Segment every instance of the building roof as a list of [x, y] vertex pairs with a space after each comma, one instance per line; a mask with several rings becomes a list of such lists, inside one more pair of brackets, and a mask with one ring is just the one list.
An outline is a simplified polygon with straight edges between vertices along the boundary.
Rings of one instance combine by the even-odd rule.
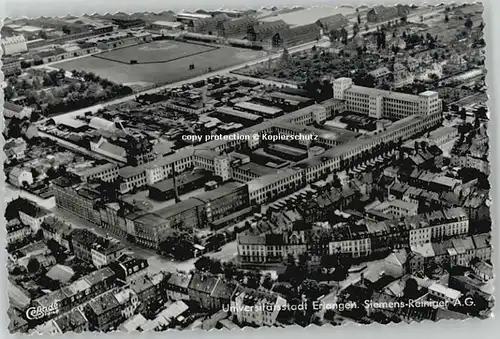
[[191, 199], [185, 200], [170, 206], [161, 209], [154, 212], [154, 214], [162, 218], [167, 219], [174, 216], [192, 209], [202, 206], [204, 203], [198, 199], [192, 198]]
[[86, 169], [82, 171], [77, 172], [76, 174], [81, 177], [88, 177], [93, 175], [102, 173], [109, 170], [116, 168], [118, 168], [118, 165], [113, 163], [107, 163], [100, 165], [91, 167]]
[[195, 272], [191, 278], [189, 285], [189, 288], [198, 292], [211, 295], [215, 288], [220, 278], [216, 276], [199, 272]]
[[158, 320], [158, 318], [162, 318], [163, 322], [167, 324], [173, 319], [177, 318], [178, 317], [189, 309], [189, 305], [188, 307], [183, 301], [180, 300], [175, 302], [166, 309], [161, 312], [160, 313], [157, 317]]
[[491, 235], [488, 233], [482, 233], [484, 234], [480, 234], [472, 235], [472, 238], [475, 245], [478, 249], [484, 248], [491, 247]]
[[47, 272], [46, 276], [53, 280], [56, 280], [65, 283], [71, 280], [75, 273], [72, 268], [64, 265], [58, 264], [54, 266]]
[[60, 219], [53, 216], [47, 216], [49, 217], [45, 218], [41, 225], [41, 228], [51, 232], [51, 233], [55, 233], [60, 234], [64, 237], [68, 237], [73, 231], [73, 229], [70, 224]]
[[107, 267], [100, 269], [91, 273], [84, 277], [84, 278], [89, 284], [93, 286], [100, 282], [110, 278], [114, 276], [114, 273], [110, 268]]
[[218, 107], [217, 109], [216, 107], [216, 112], [220, 114], [227, 115], [235, 117], [253, 121], [261, 119], [262, 117], [256, 114], [254, 114], [242, 111], [231, 109], [233, 108], [225, 107]]
[[77, 328], [87, 323], [88, 321], [82, 312], [78, 309], [74, 309], [62, 316], [54, 320], [57, 325], [63, 334], [65, 333], [73, 331]]
[[380, 67], [368, 73], [369, 74], [373, 76], [375, 78], [377, 78], [385, 76], [392, 73], [391, 72], [387, 67]]
[[245, 186], [245, 184], [241, 183], [233, 182], [229, 182], [220, 186], [214, 190], [204, 192], [194, 198], [203, 202], [204, 203], [208, 203], [230, 194], [239, 189]]
[[126, 150], [122, 147], [114, 144], [107, 141], [103, 141], [99, 147], [101, 150], [112, 154], [118, 156], [122, 157], [126, 155]]
[[333, 16], [337, 14], [347, 15], [351, 14], [355, 12], [354, 8], [339, 7], [327, 6], [318, 6], [316, 7], [311, 7], [296, 11], [275, 15], [260, 19], [260, 21], [272, 21], [281, 20], [285, 21], [288, 25], [295, 26], [300, 26], [314, 23], [321, 19], [326, 19]]
[[434, 250], [431, 243], [423, 243], [425, 244], [415, 245], [411, 246], [412, 253], [413, 252], [417, 253], [425, 257], [434, 257], [435, 255]]
[[233, 298], [238, 298], [238, 297], [242, 298], [243, 304], [247, 306], [254, 306], [259, 304], [264, 305], [275, 305], [278, 299], [278, 295], [271, 292], [263, 291], [258, 291], [254, 289], [246, 288], [239, 286], [235, 293]]
[[442, 285], [437, 283], [435, 283], [428, 287], [429, 291], [434, 291], [442, 294], [449, 298], [453, 299], [457, 299], [461, 297], [461, 292], [458, 291], [448, 287]]
[[134, 315], [119, 326], [119, 330], [124, 330], [127, 332], [132, 332], [138, 330], [138, 328], [145, 324], [148, 320], [141, 314], [136, 314]]
[[239, 102], [235, 104], [235, 107], [253, 112], [257, 112], [272, 115], [278, 114], [283, 112], [283, 110], [278, 108], [270, 107], [249, 102]]
[[84, 122], [79, 120], [73, 119], [66, 119], [62, 121], [58, 124], [68, 127], [69, 127], [73, 129], [79, 129], [88, 125]]
[[88, 305], [93, 311], [98, 316], [120, 306], [120, 304], [116, 298], [113, 292], [109, 292], [104, 294], [103, 294], [94, 299], [90, 301]]
[[231, 297], [236, 288], [236, 284], [235, 283], [226, 281], [222, 279], [221, 278], [212, 292], [211, 297], [225, 300], [229, 300]]
[[171, 275], [167, 283], [168, 284], [176, 286], [183, 288], [188, 288], [191, 278], [191, 276], [187, 275], [183, 275], [175, 273]]
[[[178, 187], [185, 185], [203, 178], [206, 173], [196, 172], [194, 173], [187, 173], [176, 176], [176, 183]], [[171, 178], [158, 182], [149, 187], [165, 192], [170, 191], [174, 189], [173, 178]]]
[[130, 286], [133, 291], [138, 294], [139, 294], [147, 290], [148, 290], [154, 286], [150, 279], [146, 276], [140, 276], [130, 282]]
[[16, 112], [16, 113], [20, 113], [25, 107], [19, 105], [6, 101], [4, 103], [4, 109]]
[[283, 179], [289, 178], [292, 175], [300, 173], [298, 170], [290, 168], [279, 170], [275, 173], [269, 174], [253, 180], [247, 183], [249, 188], [249, 192], [253, 192], [267, 186], [271, 183], [277, 182]]
[[89, 126], [96, 129], [100, 129], [109, 131], [116, 130], [116, 128], [115, 123], [106, 119], [98, 117], [92, 117], [89, 122]]

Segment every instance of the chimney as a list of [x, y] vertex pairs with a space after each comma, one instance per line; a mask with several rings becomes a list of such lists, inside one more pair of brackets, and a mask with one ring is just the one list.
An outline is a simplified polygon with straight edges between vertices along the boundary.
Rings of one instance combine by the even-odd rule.
[[364, 273], [362, 272], [360, 275], [360, 281], [363, 286], [365, 282], [364, 276]]

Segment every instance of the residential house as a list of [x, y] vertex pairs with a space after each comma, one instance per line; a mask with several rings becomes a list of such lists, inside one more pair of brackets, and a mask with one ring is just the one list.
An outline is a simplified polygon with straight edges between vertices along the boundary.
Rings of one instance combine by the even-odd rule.
[[492, 265], [487, 263], [483, 261], [479, 261], [472, 265], [473, 272], [484, 281], [488, 281], [494, 278], [493, 269]]
[[386, 67], [381, 67], [367, 73], [372, 76], [374, 80], [377, 85], [388, 84], [392, 84], [394, 77], [391, 71]]
[[406, 249], [400, 249], [394, 251], [390, 254], [384, 259], [384, 270], [386, 274], [391, 276], [397, 278], [401, 277], [406, 274], [407, 270], [407, 266], [408, 254]]
[[102, 238], [93, 232], [86, 229], [78, 229], [73, 232], [71, 242], [76, 257], [87, 262], [92, 263], [95, 267], [99, 268], [107, 265], [119, 258], [125, 251], [125, 246], [116, 239], [108, 237], [109, 238]]
[[154, 310], [157, 305], [158, 301], [157, 292], [158, 294], [157, 288], [150, 279], [147, 275], [143, 275], [138, 277], [130, 282], [130, 287], [134, 292], [137, 296], [140, 304], [137, 311], [147, 316], [151, 314], [154, 314]]
[[475, 256], [479, 259], [483, 261], [490, 261], [491, 259], [492, 250], [491, 239], [491, 235], [489, 233], [485, 233], [481, 234], [471, 235], [476, 249]]
[[72, 248], [71, 241], [71, 237], [73, 230], [72, 226], [64, 221], [54, 216], [50, 216], [45, 218], [40, 227], [42, 231], [45, 240], [47, 241], [51, 239], [55, 240], [58, 244], [64, 247], [68, 250]]
[[13, 118], [24, 119], [28, 118], [29, 119], [33, 110], [31, 108], [22, 106], [8, 102], [4, 102], [4, 110], [3, 114], [5, 118]]
[[30, 170], [24, 168], [18, 167], [14, 167], [9, 173], [9, 182], [15, 186], [17, 187], [21, 187], [28, 186], [32, 185], [34, 181], [33, 176]]
[[279, 295], [268, 291], [259, 291], [247, 288], [238, 287], [231, 299], [231, 304], [230, 309], [240, 324], [248, 324], [261, 327], [262, 326], [275, 326], [277, 321], [277, 317], [281, 309], [287, 305], [287, 301]]
[[56, 290], [36, 299], [32, 300], [32, 306], [37, 307], [48, 307], [53, 306], [56, 301], [58, 305], [58, 315], [67, 312], [76, 307], [85, 303], [91, 299], [103, 293], [112, 289], [117, 286], [117, 282], [112, 270], [108, 268], [104, 268], [93, 272], [73, 282], [69, 285]]
[[173, 273], [168, 280], [166, 284], [167, 291], [167, 295], [169, 299], [174, 301], [179, 300], [189, 300], [189, 289], [188, 289], [191, 279], [191, 275], [185, 275], [177, 273]]
[[233, 284], [226, 282], [220, 277], [213, 275], [200, 272], [195, 272], [192, 276], [188, 288], [190, 300], [198, 303], [202, 309], [219, 309], [224, 305], [229, 305], [231, 295], [236, 287]]
[[457, 254], [452, 258], [452, 263], [461, 266], [469, 266], [471, 261], [475, 256], [475, 246], [471, 236], [468, 237], [451, 239], [454, 248]]
[[78, 309], [74, 309], [60, 317], [52, 320], [55, 324], [54, 325], [59, 329], [58, 333], [62, 334], [70, 332], [79, 333], [84, 333], [89, 331], [89, 323], [84, 314]]
[[7, 244], [9, 245], [23, 240], [29, 235], [32, 233], [32, 229], [28, 226], [22, 223], [17, 218], [8, 221], [6, 226], [7, 232]]
[[40, 228], [45, 219], [52, 217], [54, 213], [40, 206], [33, 202], [29, 201], [24, 205], [22, 210], [19, 211], [19, 217], [22, 223], [31, 227], [33, 232], [37, 232]]
[[116, 261], [111, 263], [109, 266], [115, 273], [117, 278], [123, 282], [128, 283], [146, 274], [148, 270], [149, 265], [147, 259], [138, 258], [128, 254], [122, 254]]
[[425, 244], [415, 245], [411, 246], [411, 251], [408, 257], [409, 267], [411, 273], [413, 274], [419, 272], [423, 272], [427, 268], [430, 263], [432, 263], [435, 256], [435, 254], [431, 243], [423, 243]]
[[13, 138], [5, 142], [4, 149], [4, 151], [7, 158], [7, 159], [12, 160], [19, 160], [24, 158], [27, 147], [27, 143], [21, 138]]
[[125, 319], [122, 313], [123, 307], [115, 296], [115, 291], [111, 291], [106, 293], [105, 293], [90, 301], [84, 308], [84, 312], [91, 326], [91, 330], [104, 331], [108, 331], [116, 329], [118, 325], [124, 321]]

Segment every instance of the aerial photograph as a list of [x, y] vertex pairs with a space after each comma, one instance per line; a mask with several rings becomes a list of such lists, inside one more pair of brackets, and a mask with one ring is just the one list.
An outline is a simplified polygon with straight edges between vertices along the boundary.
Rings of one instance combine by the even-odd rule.
[[1, 35], [4, 105], [3, 126], [6, 269], [2, 274], [7, 281], [9, 332], [38, 335], [92, 332], [142, 332], [176, 330], [201, 330], [322, 325], [379, 324], [492, 318], [494, 298], [491, 233], [490, 160], [483, 10], [482, 3], [418, 5], [403, 1], [400, 5], [327, 6], [279, 6], [185, 10], [99, 12], [61, 16], [6, 17]]

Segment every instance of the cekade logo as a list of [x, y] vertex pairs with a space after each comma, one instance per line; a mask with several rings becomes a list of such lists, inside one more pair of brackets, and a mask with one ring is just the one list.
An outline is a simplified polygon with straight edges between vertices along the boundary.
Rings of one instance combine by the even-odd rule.
[[26, 312], [26, 316], [28, 320], [35, 320], [44, 318], [44, 317], [59, 313], [59, 308], [58, 301], [57, 301], [52, 304], [48, 306], [44, 306], [32, 307], [28, 308]]

